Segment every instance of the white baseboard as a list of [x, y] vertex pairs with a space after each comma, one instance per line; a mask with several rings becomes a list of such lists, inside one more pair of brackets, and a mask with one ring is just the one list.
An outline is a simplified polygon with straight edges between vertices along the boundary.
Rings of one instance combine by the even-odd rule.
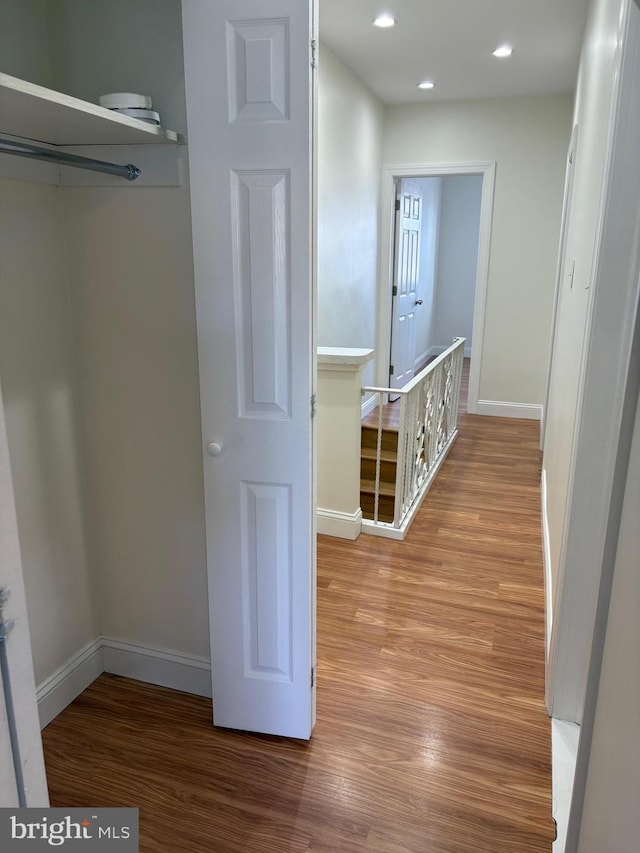
[[547, 486], [546, 469], [543, 468], [541, 478], [541, 512], [543, 547], [543, 558], [545, 601], [545, 627], [546, 649], [546, 659], [548, 667], [550, 648], [550, 642], [553, 619], [553, 605], [551, 563], [550, 542], [550, 538], [547, 509]]
[[362, 527], [362, 512], [360, 508], [353, 513], [345, 513], [321, 508], [317, 508], [317, 532], [322, 534], [344, 539], [355, 540], [359, 537]]
[[383, 538], [401, 541], [405, 539], [406, 535], [406, 527], [395, 528], [391, 523], [378, 522], [377, 525], [373, 520], [367, 519], [363, 519], [362, 526], [362, 533]]
[[363, 402], [361, 406], [361, 419], [363, 419], [371, 412], [377, 407], [378, 394], [374, 394]]
[[478, 400], [476, 414], [482, 415], [520, 419], [540, 420], [542, 415], [542, 405], [536, 404], [517, 403], [500, 401]]
[[158, 647], [119, 641], [103, 636], [104, 671], [114, 674], [158, 685], [201, 696], [211, 697], [211, 664], [206, 658], [174, 652]]
[[45, 727], [91, 684], [103, 671], [211, 698], [211, 666], [207, 659], [151, 646], [119, 641], [100, 636], [86, 646], [37, 687], [36, 691], [41, 728]]
[[47, 725], [69, 704], [93, 682], [104, 670], [102, 644], [102, 638], [97, 638], [82, 649], [55, 672], [37, 687], [36, 695], [41, 728]]

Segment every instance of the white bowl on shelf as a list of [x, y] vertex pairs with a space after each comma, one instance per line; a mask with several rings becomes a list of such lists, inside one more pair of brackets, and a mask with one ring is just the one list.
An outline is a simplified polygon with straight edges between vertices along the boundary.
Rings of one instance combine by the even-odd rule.
[[160, 117], [158, 113], [152, 110], [142, 109], [124, 108], [126, 109], [112, 109], [111, 111], [119, 114], [124, 115], [156, 125], [160, 127]]
[[111, 93], [100, 96], [99, 101], [100, 105], [108, 109], [143, 109], [150, 110], [152, 106], [152, 101], [151, 97], [146, 95], [133, 93], [124, 93]]

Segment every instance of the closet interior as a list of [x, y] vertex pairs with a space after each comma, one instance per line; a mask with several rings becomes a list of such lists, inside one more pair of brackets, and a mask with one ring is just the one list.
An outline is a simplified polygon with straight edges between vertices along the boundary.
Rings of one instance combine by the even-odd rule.
[[[101, 669], [135, 675], [135, 654], [167, 649], [203, 672], [202, 693], [210, 689], [206, 666], [209, 644], [200, 413], [180, 0], [0, 0], [0, 137], [117, 164], [134, 164], [143, 171], [138, 180], [0, 153], [0, 380], [5, 411], [42, 725], [62, 709], [57, 685], [74, 683], [77, 691]], [[100, 96], [113, 91], [149, 94], [169, 134], [151, 125], [123, 119], [97, 106]]]

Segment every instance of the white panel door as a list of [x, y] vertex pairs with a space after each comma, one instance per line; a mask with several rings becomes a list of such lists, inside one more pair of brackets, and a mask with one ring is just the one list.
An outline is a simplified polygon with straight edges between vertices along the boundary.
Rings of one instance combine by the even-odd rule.
[[420, 303], [417, 299], [417, 290], [418, 286], [422, 213], [422, 197], [420, 185], [415, 181], [404, 178], [400, 183], [400, 190], [396, 214], [394, 282], [391, 347], [390, 387], [399, 388], [406, 384], [414, 376], [415, 344], [415, 312]]
[[313, 386], [311, 177], [312, 173], [312, 2], [303, 0], [186, 0], [183, 5], [187, 108], [202, 415], [214, 721], [219, 726], [309, 739], [313, 724], [314, 532], [312, 481], [313, 440], [311, 400]]

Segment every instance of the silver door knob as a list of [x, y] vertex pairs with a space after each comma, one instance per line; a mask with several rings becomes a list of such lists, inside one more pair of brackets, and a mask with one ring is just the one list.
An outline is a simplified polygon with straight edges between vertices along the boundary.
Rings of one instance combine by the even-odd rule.
[[423, 300], [421, 299], [417, 299], [414, 304], [417, 306], [423, 304]]
[[222, 454], [222, 444], [216, 442], [212, 442], [207, 445], [206, 449], [209, 456], [216, 457]]

